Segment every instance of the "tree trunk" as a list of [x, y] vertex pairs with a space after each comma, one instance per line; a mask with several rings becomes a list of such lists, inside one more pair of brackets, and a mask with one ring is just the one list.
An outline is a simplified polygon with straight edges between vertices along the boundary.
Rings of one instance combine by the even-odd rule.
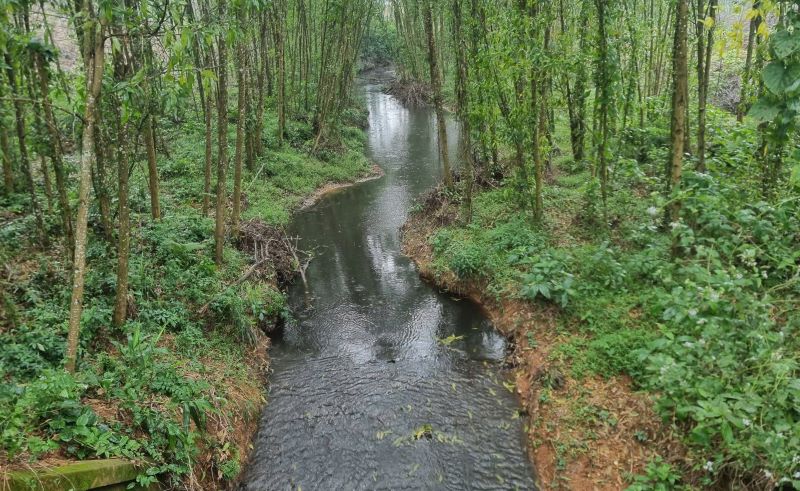
[[[226, 33], [222, 32], [218, 39], [218, 121], [218, 158], [216, 192], [215, 250], [215, 262], [220, 267], [223, 263], [223, 254], [225, 238], [225, 212], [227, 203], [226, 188], [227, 144], [227, 58]], [[226, 18], [226, 0], [220, 0], [218, 13], [220, 21]]]
[[[740, 100], [737, 106], [737, 121], [741, 123], [749, 105], [750, 87], [749, 87], [752, 74], [752, 61], [757, 39], [757, 32], [762, 20], [760, 13], [751, 18], [749, 29], [745, 63], [741, 81], [740, 96]], [[753, 5], [753, 10], [759, 10], [761, 6], [761, 0], [754, 0]]]
[[212, 95], [207, 93], [204, 101], [205, 109], [204, 117], [205, 121], [205, 154], [204, 177], [204, 185], [202, 207], [203, 216], [207, 216], [210, 208], [211, 182], [211, 175], [213, 155], [212, 113]]
[[607, 168], [609, 129], [609, 116], [611, 101], [611, 93], [609, 69], [609, 54], [608, 37], [606, 21], [606, 0], [596, 0], [598, 31], [598, 56], [597, 93], [599, 118], [596, 122], [598, 127], [597, 146], [597, 159], [595, 175], [599, 178], [602, 201], [604, 212], [606, 208], [608, 192], [608, 172]]
[[462, 29], [462, 0], [453, 0], [453, 22], [454, 40], [457, 58], [456, 63], [456, 76], [458, 114], [461, 125], [461, 135], [460, 150], [464, 167], [464, 205], [466, 222], [470, 223], [472, 219], [472, 198], [475, 174], [471, 140], [471, 128], [469, 116], [468, 80], [467, 49]]
[[20, 166], [26, 179], [30, 200], [30, 207], [35, 216], [37, 232], [41, 244], [47, 245], [47, 237], [45, 233], [42, 213], [38, 200], [27, 148], [26, 137], [25, 117], [24, 108], [18, 94], [17, 84], [13, 61], [7, 52], [5, 56], [6, 68], [6, 72], [12, 96], [14, 100], [15, 124], [18, 142]]
[[91, 169], [95, 159], [95, 137], [97, 100], [101, 91], [104, 60], [104, 45], [103, 28], [94, 16], [91, 0], [83, 0], [82, 12], [86, 23], [82, 26], [86, 83], [86, 101], [79, 176], [79, 190], [75, 240], [75, 255], [73, 263], [73, 281], [69, 317], [68, 335], [65, 359], [65, 367], [68, 372], [74, 372], [76, 366], [81, 316], [83, 308], [83, 300], [86, 260], [87, 228]]
[[448, 188], [452, 188], [453, 182], [449, 161], [447, 135], [446, 130], [446, 122], [441, 91], [441, 83], [436, 45], [433, 30], [431, 0], [425, 0], [424, 9], [424, 24], [428, 48], [428, 55], [431, 81], [437, 124], [439, 152], [442, 164], [445, 184]]
[[73, 231], [71, 213], [66, 186], [66, 175], [63, 163], [63, 151], [61, 138], [53, 112], [49, 94], [49, 75], [43, 58], [39, 53], [35, 59], [38, 75], [44, 115], [51, 142], [51, 158], [55, 173], [61, 219], [65, 242], [67, 246], [68, 256], [72, 258], [73, 236]]
[[283, 145], [286, 130], [286, 84], [285, 61], [285, 42], [284, 38], [285, 8], [285, 0], [278, 0], [276, 3], [275, 19], [273, 26], [275, 39], [278, 85], [277, 102], [278, 124], [278, 146]]
[[[110, 198], [107, 190], [106, 167], [107, 156], [105, 152], [109, 150], [108, 138], [105, 138], [99, 126], [96, 131], [95, 140], [95, 164], [92, 170], [92, 181], [99, 210], [100, 210], [100, 218], [103, 236], [110, 245], [113, 241], [113, 228], [111, 216], [111, 209]], [[96, 121], [100, 119], [99, 109], [100, 101], [97, 101], [98, 113], [96, 116]]]
[[[2, 153], [3, 180], [4, 186], [4, 191], [5, 195], [9, 195], [13, 193], [15, 188], [13, 167], [13, 163], [10, 152], [10, 147], [8, 139], [8, 135], [6, 131], [0, 131], [0, 153]], [[2, 100], [0, 100], [0, 117], [3, 117], [5, 112]], [[3, 93], [3, 85], [0, 81], [0, 99], [2, 99]]]
[[241, 183], [245, 133], [244, 135], [245, 123], [247, 116], [247, 104], [246, 55], [244, 47], [244, 42], [240, 42], [237, 51], [237, 81], [238, 89], [237, 110], [238, 114], [237, 119], [237, 130], [235, 148], [234, 185], [233, 196], [232, 219], [232, 228], [233, 234], [238, 234], [241, 208]]
[[[703, 59], [702, 63], [698, 62], [698, 117], [697, 140], [697, 170], [704, 173], [706, 169], [705, 161], [706, 153], [705, 149], [706, 145], [706, 121], [708, 90], [710, 77], [710, 69], [716, 16], [717, 0], [710, 0], [708, 7], [709, 8], [708, 17], [712, 19], [713, 24], [708, 28], [707, 36], [704, 47], [702, 41], [698, 40], [698, 57]], [[698, 35], [702, 38], [702, 29]]]
[[541, 151], [541, 134], [543, 123], [543, 112], [542, 103], [540, 100], [541, 92], [535, 69], [532, 69], [530, 85], [531, 91], [532, 136], [532, 153], [534, 164], [534, 189], [533, 216], [535, 224], [541, 223], [543, 216], [542, 183], [543, 175], [543, 165]]
[[128, 201], [128, 184], [129, 176], [127, 148], [124, 146], [127, 139], [126, 127], [120, 123], [118, 130], [119, 144], [117, 161], [118, 185], [118, 237], [115, 305], [113, 317], [113, 325], [118, 328], [125, 323], [127, 316], [128, 292], [128, 277], [130, 242], [130, 217]]
[[154, 220], [160, 220], [161, 216], [159, 193], [159, 181], [157, 168], [155, 132], [153, 120], [154, 116], [151, 114], [146, 117], [146, 121], [144, 127], [144, 137], [146, 148], [148, 164], [148, 185], [150, 197], [151, 209], [151, 215]]
[[[688, 11], [687, 0], [677, 0], [677, 5], [675, 23], [675, 32], [673, 54], [673, 80], [670, 159], [667, 178], [668, 189], [669, 195], [674, 195], [680, 187], [681, 181], [686, 125], [686, 117], [688, 77], [687, 46], [687, 23]], [[667, 216], [669, 222], [673, 223], [678, 221], [680, 217], [681, 202], [673, 196], [669, 196], [670, 200], [668, 205]]]

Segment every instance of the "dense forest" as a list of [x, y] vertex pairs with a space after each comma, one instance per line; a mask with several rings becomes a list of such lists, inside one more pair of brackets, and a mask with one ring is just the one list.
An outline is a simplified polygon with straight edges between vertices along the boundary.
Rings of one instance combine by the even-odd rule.
[[[0, 0], [0, 151], [3, 171], [0, 211], [0, 471], [116, 456], [140, 463], [137, 484], [202, 490], [231, 486], [241, 474], [266, 396], [269, 334], [291, 319], [283, 287], [313, 259], [286, 230], [293, 213], [332, 185], [353, 182], [377, 173], [365, 155], [367, 111], [357, 95], [358, 76], [393, 75], [384, 90], [409, 107], [431, 107], [443, 183], [419, 201], [403, 231], [404, 250], [434, 284], [482, 303], [512, 342], [515, 388], [527, 415], [528, 444], [541, 489], [800, 489], [800, 139], [800, 2], [759, 0], [238, 0]], [[448, 153], [448, 139], [458, 140], [458, 158]]]

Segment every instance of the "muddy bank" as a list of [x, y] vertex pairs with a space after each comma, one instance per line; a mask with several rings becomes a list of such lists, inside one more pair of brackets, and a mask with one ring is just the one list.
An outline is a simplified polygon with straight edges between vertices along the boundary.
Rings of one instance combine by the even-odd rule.
[[363, 176], [353, 181], [345, 182], [339, 182], [327, 183], [318, 189], [311, 195], [306, 198], [301, 204], [299, 208], [300, 211], [310, 208], [329, 195], [335, 192], [345, 189], [354, 185], [380, 178], [384, 175], [384, 171], [377, 164], [373, 164], [369, 171]]
[[514, 367], [516, 390], [527, 413], [529, 454], [535, 469], [540, 489], [617, 490], [626, 489], [633, 474], [641, 472], [656, 455], [656, 448], [663, 455], [679, 457], [685, 454], [677, 439], [653, 410], [653, 402], [648, 395], [634, 391], [627, 377], [605, 379], [596, 376], [577, 379], [555, 368], [564, 364], [556, 350], [563, 341], [558, 309], [554, 305], [536, 304], [512, 298], [496, 298], [486, 291], [484, 282], [462, 280], [452, 273], [439, 271], [434, 264], [433, 249], [428, 239], [442, 226], [452, 223], [456, 214], [454, 204], [428, 199], [422, 211], [412, 215], [402, 228], [403, 252], [415, 262], [423, 278], [442, 289], [475, 302], [483, 308], [496, 328], [514, 343], [507, 362]]

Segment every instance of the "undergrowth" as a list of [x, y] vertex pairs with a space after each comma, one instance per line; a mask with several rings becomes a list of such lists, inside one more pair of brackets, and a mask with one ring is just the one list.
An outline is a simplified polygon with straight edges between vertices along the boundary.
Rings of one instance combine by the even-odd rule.
[[754, 128], [735, 124], [728, 115], [713, 110], [708, 173], [687, 172], [684, 177], [682, 217], [678, 223], [663, 224], [664, 201], [657, 183], [667, 152], [664, 127], [638, 131], [612, 168], [614, 188], [604, 209], [585, 165], [563, 158], [556, 160], [552, 185], [546, 186], [544, 224], [536, 225], [520, 207], [512, 183], [481, 192], [475, 199], [472, 223], [441, 228], [430, 239], [434, 253], [434, 268], [483, 285], [495, 298], [557, 303], [564, 339], [550, 352], [551, 359], [574, 377], [629, 375], [638, 389], [654, 393], [658, 415], [681, 428], [691, 455], [682, 470], [662, 461], [654, 461], [642, 476], [632, 478], [633, 489], [676, 489], [683, 486], [704, 487], [716, 483], [765, 488], [786, 483], [800, 489], [800, 210], [799, 192], [788, 184], [773, 203], [758, 197], [758, 183], [752, 181]]
[[[62, 369], [71, 273], [58, 247], [44, 250], [29, 241], [35, 230], [24, 195], [13, 195], [1, 203], [0, 256], [7, 269], [0, 285], [0, 461], [27, 465], [43, 458], [76, 459], [123, 457], [143, 463], [144, 469], [137, 482], [233, 480], [241, 468], [242, 451], [249, 443], [231, 421], [257, 417], [263, 396], [264, 342], [257, 325], [286, 318], [287, 304], [275, 281], [235, 283], [250, 260], [231, 246], [224, 248], [225, 266], [218, 269], [213, 260], [213, 217], [200, 213], [203, 188], [203, 128], [201, 122], [189, 121], [165, 130], [169, 153], [159, 156], [164, 216], [158, 223], [150, 220], [145, 163], [137, 162], [131, 180], [130, 204], [134, 226], [131, 239], [129, 319], [121, 330], [110, 327], [115, 289], [116, 249], [101, 237], [97, 204], [92, 202], [85, 297], [78, 372], [71, 376]], [[352, 180], [369, 169], [363, 154], [364, 136], [360, 129], [343, 124], [341, 148], [309, 156], [311, 129], [307, 123], [292, 121], [289, 126], [286, 145], [279, 148], [274, 140], [275, 115], [266, 113], [265, 156], [244, 172], [245, 218], [259, 218], [274, 226], [284, 226], [301, 200], [326, 182]], [[47, 227], [58, 229], [57, 218], [48, 215]], [[235, 141], [235, 122], [229, 124], [231, 146]]]

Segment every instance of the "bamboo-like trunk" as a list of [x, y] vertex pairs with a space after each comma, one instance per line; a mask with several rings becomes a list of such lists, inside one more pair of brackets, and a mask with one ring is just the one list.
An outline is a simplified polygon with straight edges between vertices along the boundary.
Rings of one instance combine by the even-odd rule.
[[697, 140], [697, 170], [701, 172], [705, 172], [706, 168], [705, 162], [706, 158], [706, 127], [707, 105], [713, 42], [714, 31], [716, 27], [715, 22], [716, 18], [717, 0], [710, 0], [708, 7], [709, 11], [707, 16], [714, 22], [708, 29], [707, 38], [703, 47], [698, 41], [698, 57], [703, 58], [703, 62], [698, 64], [698, 117]]
[[457, 60], [456, 61], [456, 88], [459, 121], [461, 125], [461, 140], [460, 144], [464, 173], [464, 197], [465, 219], [467, 223], [471, 223], [473, 214], [472, 205], [472, 199], [475, 174], [471, 140], [471, 128], [469, 116], [468, 70], [466, 42], [463, 36], [462, 27], [462, 0], [453, 0], [453, 29]]
[[279, 146], [283, 145], [286, 129], [286, 84], [284, 26], [285, 20], [285, 0], [278, 0], [275, 4], [273, 26], [275, 41], [277, 70], [278, 74], [277, 87], [278, 141]]
[[599, 180], [603, 207], [605, 213], [608, 194], [608, 167], [607, 163], [608, 153], [609, 125], [609, 115], [611, 102], [610, 81], [608, 70], [608, 60], [609, 54], [608, 35], [606, 21], [606, 0], [596, 0], [598, 31], [598, 64], [597, 69], [598, 73], [596, 78], [598, 86], [596, 88], [598, 95], [597, 109], [599, 113], [596, 123], [598, 132], [596, 153], [597, 159], [595, 173]]
[[211, 178], [213, 154], [212, 107], [212, 94], [207, 94], [204, 101], [205, 109], [204, 119], [205, 125], [205, 153], [204, 176], [204, 183], [202, 207], [203, 216], [207, 216], [210, 208], [211, 182]]

